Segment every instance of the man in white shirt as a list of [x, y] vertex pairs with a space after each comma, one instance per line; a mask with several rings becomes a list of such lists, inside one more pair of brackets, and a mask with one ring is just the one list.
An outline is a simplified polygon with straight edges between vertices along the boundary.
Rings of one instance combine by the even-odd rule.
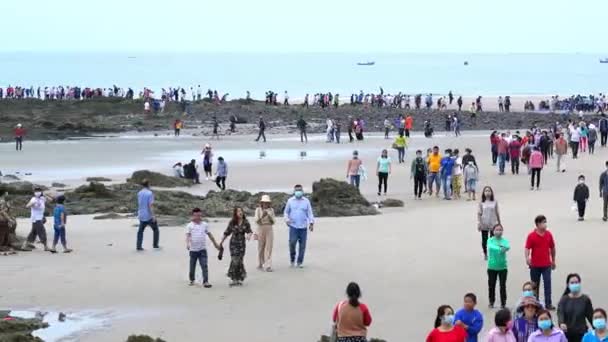
[[203, 278], [203, 285], [206, 289], [212, 287], [208, 280], [208, 256], [206, 246], [206, 238], [208, 237], [211, 241], [216, 249], [220, 250], [220, 248], [212, 234], [208, 231], [208, 227], [207, 223], [202, 221], [202, 211], [198, 208], [194, 208], [192, 211], [192, 217], [191, 221], [186, 228], [186, 246], [190, 256], [189, 273], [190, 286], [194, 285], [195, 279], [195, 271], [197, 260], [201, 267]]
[[50, 251], [47, 245], [47, 238], [44, 224], [45, 220], [45, 196], [44, 196], [41, 188], [37, 187], [34, 190], [34, 195], [25, 207], [31, 209], [31, 218], [32, 226], [31, 230], [23, 244], [22, 249], [26, 250], [30, 248], [35, 248], [34, 243], [37, 236], [44, 247], [44, 251]]

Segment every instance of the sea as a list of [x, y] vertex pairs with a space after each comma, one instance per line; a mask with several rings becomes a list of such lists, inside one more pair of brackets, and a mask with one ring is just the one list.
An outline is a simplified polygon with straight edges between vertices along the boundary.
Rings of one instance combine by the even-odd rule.
[[[0, 54], [0, 87], [11, 85], [42, 87], [56, 85], [106, 88], [115, 85], [125, 88], [132, 87], [137, 92], [146, 86], [159, 93], [162, 88], [183, 87], [189, 92], [190, 87], [217, 90], [220, 95], [228, 93], [228, 99], [243, 98], [248, 90], [254, 98], [263, 99], [266, 91], [275, 91], [281, 96], [288, 90], [291, 99], [301, 99], [308, 93], [330, 92], [340, 94], [344, 100], [353, 93], [378, 93], [381, 86], [385, 93], [395, 94], [401, 92], [407, 94], [427, 93], [446, 94], [451, 90], [454, 94], [495, 96], [502, 95], [542, 95], [559, 94], [563, 96], [578, 94], [584, 95], [604, 93], [608, 87], [608, 65], [598, 62], [607, 55], [577, 54], [332, 54], [194, 53], [117, 53], [60, 53], [13, 52]], [[357, 65], [373, 61], [374, 65]]]

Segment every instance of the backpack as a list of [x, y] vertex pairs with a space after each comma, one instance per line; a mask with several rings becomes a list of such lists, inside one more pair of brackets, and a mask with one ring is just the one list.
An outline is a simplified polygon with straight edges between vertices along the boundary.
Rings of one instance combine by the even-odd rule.
[[418, 174], [423, 174], [425, 170], [425, 165], [423, 160], [421, 159], [423, 158], [416, 158], [415, 165], [415, 173]]

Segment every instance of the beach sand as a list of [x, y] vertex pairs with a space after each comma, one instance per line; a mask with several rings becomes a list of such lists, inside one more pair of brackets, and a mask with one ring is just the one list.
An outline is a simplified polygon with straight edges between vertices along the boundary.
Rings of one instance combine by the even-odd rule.
[[[143, 254], [135, 252], [136, 221], [131, 219], [98, 221], [89, 216], [69, 217], [68, 239], [75, 253], [52, 255], [39, 251], [0, 258], [4, 289], [0, 297], [0, 308], [49, 310], [73, 312], [99, 310], [121, 316], [110, 322], [110, 328], [91, 331], [75, 340], [82, 341], [123, 341], [131, 333], [145, 333], [171, 342], [202, 340], [217, 341], [240, 340], [272, 342], [284, 341], [311, 342], [329, 331], [332, 308], [341, 300], [348, 281], [356, 281], [361, 285], [364, 302], [369, 305], [374, 320], [368, 335], [390, 341], [421, 341], [431, 329], [437, 307], [443, 303], [459, 308], [466, 292], [475, 292], [479, 299], [479, 308], [485, 315], [485, 332], [493, 325], [493, 312], [487, 309], [487, 276], [476, 225], [477, 202], [446, 201], [426, 196], [420, 201], [413, 201], [409, 164], [414, 147], [472, 148], [480, 166], [481, 174], [478, 190], [487, 184], [494, 186], [506, 236], [513, 246], [509, 254], [508, 304], [515, 303], [528, 276], [524, 260], [524, 242], [536, 215], [545, 214], [557, 244], [557, 269], [553, 275], [553, 302], [557, 304], [568, 273], [579, 272], [583, 279], [583, 291], [591, 296], [595, 306], [605, 307], [608, 303], [602, 266], [607, 255], [604, 246], [606, 223], [601, 221], [601, 201], [598, 195], [598, 178], [608, 154], [605, 149], [598, 148], [595, 156], [584, 155], [574, 162], [567, 159], [567, 173], [556, 173], [554, 160], [543, 170], [541, 191], [530, 191], [527, 174], [499, 176], [490, 163], [488, 132], [473, 132], [459, 138], [413, 138], [406, 166], [395, 164], [389, 180], [389, 197], [405, 200], [405, 208], [386, 209], [378, 217], [320, 218], [309, 238], [304, 270], [289, 269], [287, 231], [283, 223], [275, 226], [274, 273], [263, 273], [255, 270], [257, 250], [255, 241], [248, 243], [245, 261], [248, 277], [243, 288], [229, 288], [225, 274], [229, 264], [229, 256], [220, 261], [212, 250], [209, 265], [212, 289], [187, 286], [188, 258], [184, 240], [184, 227], [161, 227], [161, 251], [151, 250], [151, 231], [146, 231]], [[381, 149], [390, 146], [390, 141], [371, 139], [357, 145], [329, 146], [322, 142], [311, 142], [306, 148], [331, 150], [328, 159], [270, 163], [258, 162], [231, 162], [229, 187], [251, 189], [289, 189], [294, 183], [303, 183], [309, 192], [311, 181], [324, 177], [344, 178], [349, 151], [357, 147], [370, 173]], [[579, 174], [586, 174], [591, 193], [586, 222], [577, 222], [575, 213], [570, 210], [573, 189]], [[230, 146], [250, 149], [250, 136], [215, 144], [218, 150]], [[376, 178], [371, 176], [362, 185], [362, 192], [372, 201], [376, 200]], [[298, 148], [298, 142], [273, 141], [271, 136], [266, 148]], [[211, 219], [211, 231], [219, 239], [228, 221]], [[25, 235], [28, 230], [28, 220], [20, 220], [18, 232]], [[191, 191], [206, 192], [213, 184], [205, 184]], [[31, 155], [22, 161], [34, 165]]]

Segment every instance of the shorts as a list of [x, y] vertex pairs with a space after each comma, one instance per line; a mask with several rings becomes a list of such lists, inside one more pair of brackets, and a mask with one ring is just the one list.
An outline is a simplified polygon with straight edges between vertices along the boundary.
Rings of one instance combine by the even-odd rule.
[[466, 183], [467, 187], [467, 191], [471, 192], [475, 192], [476, 190], [476, 186], [477, 180], [475, 179], [468, 179]]
[[207, 172], [212, 172], [212, 164], [210, 163], [207, 164], [206, 162], [204, 165], [204, 171]]

